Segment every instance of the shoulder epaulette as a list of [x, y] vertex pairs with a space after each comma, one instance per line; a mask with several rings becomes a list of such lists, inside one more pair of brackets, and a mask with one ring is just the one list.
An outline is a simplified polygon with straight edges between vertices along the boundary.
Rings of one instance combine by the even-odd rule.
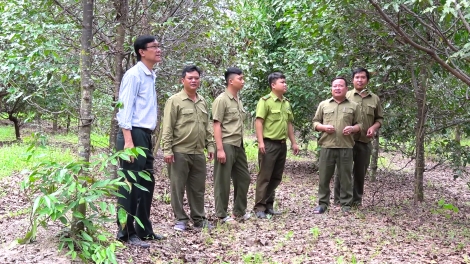
[[271, 96], [270, 94], [263, 96], [262, 99], [265, 100], [269, 99]]
[[288, 98], [284, 97], [283, 96], [283, 100], [287, 101], [288, 102], [289, 102]]

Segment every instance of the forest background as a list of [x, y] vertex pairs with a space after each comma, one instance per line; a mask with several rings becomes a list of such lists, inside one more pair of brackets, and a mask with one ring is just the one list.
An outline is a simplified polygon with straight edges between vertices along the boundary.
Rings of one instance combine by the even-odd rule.
[[[470, 132], [469, 100], [470, 70], [470, 0], [419, 1], [415, 0], [365, 1], [245, 0], [159, 0], [69, 1], [51, 0], [6, 1], [0, 2], [0, 116], [12, 122], [17, 140], [22, 139], [21, 128], [35, 126], [34, 142], [28, 150], [33, 156], [37, 140], [46, 141], [46, 127], [52, 124], [51, 133], [63, 131], [78, 134], [77, 161], [68, 168], [82, 186], [98, 181], [90, 179], [90, 169], [93, 165], [93, 149], [97, 148], [111, 156], [102, 167], [111, 168], [117, 156], [136, 155], [140, 151], [113, 154], [117, 127], [113, 117], [118, 109], [116, 102], [122, 74], [136, 63], [132, 44], [137, 35], [148, 34], [156, 35], [163, 52], [163, 62], [157, 65], [157, 90], [160, 110], [168, 97], [181, 89], [179, 82], [181, 67], [194, 63], [204, 70], [200, 92], [211, 102], [224, 88], [223, 71], [230, 66], [240, 67], [245, 72], [246, 84], [241, 96], [252, 120], [257, 101], [269, 91], [266, 79], [269, 72], [282, 71], [287, 77], [289, 99], [293, 108], [298, 139], [306, 145], [316, 141], [317, 134], [312, 130], [311, 120], [319, 102], [330, 96], [330, 80], [337, 75], [350, 76], [352, 67], [367, 67], [373, 74], [368, 88], [380, 97], [384, 109], [385, 121], [375, 142], [371, 176], [373, 181], [378, 169], [379, 152], [397, 153], [415, 164], [412, 174], [413, 202], [417, 205], [425, 200], [423, 173], [443, 166], [449, 171], [447, 180], [462, 179], [468, 181], [466, 166], [470, 158], [466, 139]], [[82, 234], [80, 239], [87, 239], [86, 204], [79, 199], [69, 207], [75, 214], [65, 222], [71, 225], [71, 234]], [[51, 208], [47, 201], [56, 188], [38, 199], [32, 210], [33, 216], [38, 208]], [[40, 211], [47, 220], [60, 219], [66, 214], [64, 209], [59, 213]], [[106, 140], [92, 143], [93, 134], [106, 136]], [[114, 192], [110, 187], [97, 196]], [[50, 162], [43, 170], [53, 168]], [[100, 240], [91, 234], [92, 242]], [[105, 186], [118, 184], [108, 181]], [[103, 245], [104, 253], [109, 245]]]

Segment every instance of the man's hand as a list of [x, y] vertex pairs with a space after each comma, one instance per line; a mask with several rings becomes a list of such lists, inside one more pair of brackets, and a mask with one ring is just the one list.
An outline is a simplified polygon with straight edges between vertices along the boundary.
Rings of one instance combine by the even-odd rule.
[[212, 161], [214, 157], [214, 153], [213, 152], [209, 152], [208, 155], [208, 157], [207, 157], [210, 163]]
[[343, 130], [343, 135], [349, 135], [353, 133], [354, 133], [354, 129], [356, 129], [352, 126], [346, 126]]
[[[125, 141], [124, 148], [125, 149], [130, 149], [135, 147], [132, 141], [128, 142], [129, 141]], [[134, 157], [132, 156], [130, 156], [130, 161], [127, 162], [133, 163], [134, 161]]]
[[168, 164], [175, 162], [174, 155], [168, 155], [170, 156], [165, 156], [164, 159], [164, 161]]
[[375, 136], [376, 132], [376, 128], [373, 126], [371, 126], [367, 131], [366, 136], [369, 138], [371, 138]]
[[226, 156], [224, 151], [223, 149], [221, 150], [217, 150], [217, 161], [222, 164], [224, 164], [226, 161]]
[[264, 142], [258, 142], [258, 148], [260, 153], [264, 154], [266, 153], [265, 148]]
[[334, 126], [330, 125], [322, 125], [323, 127], [324, 132], [329, 133], [327, 134], [331, 134], [335, 133], [335, 129]]
[[299, 151], [299, 149], [298, 145], [294, 143], [294, 144], [291, 145], [292, 150], [294, 155], [297, 155]]

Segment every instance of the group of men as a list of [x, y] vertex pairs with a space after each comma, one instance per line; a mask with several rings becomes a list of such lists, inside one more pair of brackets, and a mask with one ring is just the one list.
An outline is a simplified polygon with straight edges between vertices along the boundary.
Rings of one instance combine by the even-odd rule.
[[[221, 224], [234, 224], [248, 219], [252, 216], [247, 210], [247, 197], [250, 181], [247, 159], [243, 141], [246, 113], [238, 93], [244, 86], [244, 75], [240, 69], [233, 67], [227, 69], [225, 73], [226, 90], [215, 99], [210, 112], [206, 99], [197, 92], [200, 85], [201, 70], [195, 65], [184, 67], [181, 74], [182, 90], [168, 99], [164, 109], [162, 129], [162, 148], [170, 179], [171, 205], [176, 219], [174, 229], [178, 231], [186, 231], [191, 220], [195, 229], [213, 227], [206, 218], [204, 206], [206, 171], [206, 159], [214, 162], [214, 194], [216, 214]], [[314, 129], [323, 133], [318, 142], [321, 148], [320, 161], [319, 206], [315, 208], [314, 213], [324, 213], [329, 206], [329, 184], [336, 167], [338, 179], [335, 188], [335, 202], [339, 203], [344, 212], [348, 212], [353, 204], [360, 205], [362, 201], [364, 178], [370, 156], [370, 141], [382, 122], [382, 109], [377, 96], [365, 89], [369, 78], [367, 70], [361, 68], [353, 72], [354, 90], [348, 91], [346, 78], [338, 77], [332, 81], [332, 98], [320, 103], [314, 118]], [[124, 104], [116, 116], [120, 127], [117, 138], [117, 149], [143, 147], [146, 155], [120, 162], [121, 168], [126, 175], [126, 180], [147, 189], [131, 188], [130, 192], [123, 188], [119, 190], [118, 205], [129, 213], [126, 222], [122, 223], [118, 220], [118, 239], [145, 248], [151, 246], [144, 240], [159, 240], [164, 238], [154, 233], [150, 219], [150, 210], [154, 187], [152, 146], [151, 135], [156, 126], [157, 110], [154, 65], [161, 61], [161, 51], [155, 36], [141, 36], [133, 43], [138, 63], [126, 72], [121, 83], [119, 101]], [[260, 99], [257, 105], [255, 125], [258, 148], [259, 171], [256, 182], [255, 202], [253, 210], [256, 217], [262, 219], [281, 213], [274, 210], [275, 190], [281, 182], [287, 153], [286, 138], [290, 140], [293, 154], [300, 152], [294, 135], [292, 107], [284, 94], [287, 90], [286, 78], [281, 72], [274, 72], [267, 77], [271, 92]], [[233, 213], [228, 212], [230, 182], [233, 182]], [[139, 177], [131, 177], [130, 172], [147, 171], [152, 181]], [[185, 191], [191, 214], [186, 214], [183, 205]], [[139, 218], [141, 224], [134, 224], [134, 216]]]

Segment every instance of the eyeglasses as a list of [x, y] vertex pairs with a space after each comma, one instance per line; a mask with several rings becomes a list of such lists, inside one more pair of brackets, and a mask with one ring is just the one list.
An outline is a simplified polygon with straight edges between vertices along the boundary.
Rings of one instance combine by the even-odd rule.
[[151, 46], [147, 46], [146, 49], [159, 49], [159, 46], [158, 45], [155, 45]]

